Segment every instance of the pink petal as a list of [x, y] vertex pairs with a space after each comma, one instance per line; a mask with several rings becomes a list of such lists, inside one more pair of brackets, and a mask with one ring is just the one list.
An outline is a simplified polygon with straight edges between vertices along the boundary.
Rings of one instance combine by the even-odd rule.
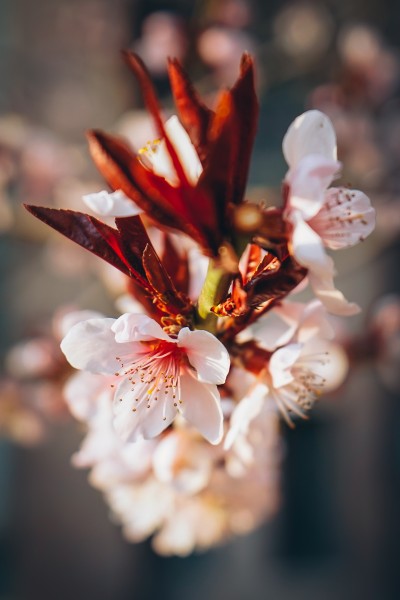
[[239, 435], [246, 435], [248, 431], [250, 424], [260, 413], [264, 405], [265, 399], [270, 389], [264, 383], [257, 383], [252, 389], [236, 406], [231, 416], [230, 427], [225, 439], [224, 447], [227, 451], [232, 446]]
[[274, 352], [271, 357], [268, 368], [272, 377], [273, 385], [276, 389], [292, 382], [294, 379], [290, 371], [294, 364], [298, 359], [302, 350], [303, 346], [302, 344], [290, 344]]
[[98, 215], [103, 216], [122, 217], [135, 216], [144, 212], [137, 205], [123, 193], [121, 189], [111, 193], [104, 190], [99, 192], [90, 194], [84, 195], [82, 199], [89, 208]]
[[344, 188], [330, 188], [325, 195], [325, 201], [319, 212], [309, 221], [309, 225], [319, 234], [326, 246], [332, 249], [338, 249], [352, 246], [365, 239], [373, 230], [375, 226], [375, 211], [371, 206], [370, 200], [363, 192], [356, 190], [348, 190]]
[[96, 400], [102, 391], [106, 390], [110, 380], [99, 375], [87, 372], [77, 372], [68, 379], [63, 390], [64, 397], [70, 411], [75, 418], [82, 421], [91, 421], [96, 415], [99, 410], [99, 404]]
[[306, 221], [318, 213], [325, 200], [325, 194], [326, 190], [331, 183], [335, 175], [340, 170], [341, 164], [337, 162], [320, 155], [313, 154], [305, 156], [296, 166], [288, 171], [285, 179], [289, 186], [289, 193], [285, 210], [285, 217], [290, 219], [290, 211], [299, 211], [303, 217]]
[[120, 363], [115, 359], [128, 348], [116, 342], [112, 327], [116, 319], [106, 318], [102, 319], [92, 319], [78, 323], [70, 330], [61, 343], [61, 349], [69, 362], [75, 368], [101, 374], [112, 374], [120, 368]]
[[201, 382], [194, 378], [189, 372], [180, 377], [181, 394], [181, 398], [183, 402], [179, 407], [180, 413], [212, 444], [219, 444], [223, 435], [223, 417], [218, 389], [215, 385]]
[[283, 140], [283, 151], [287, 164], [291, 167], [295, 166], [299, 163], [301, 159], [310, 154], [318, 154], [328, 159], [335, 160], [337, 156], [336, 143], [336, 135], [332, 124], [329, 118], [323, 113], [317, 110], [310, 110], [297, 117], [290, 126]]
[[294, 227], [291, 241], [292, 251], [295, 258], [301, 265], [309, 269], [310, 272], [317, 273], [323, 276], [330, 267], [330, 260], [325, 251], [321, 239], [315, 231], [304, 221], [299, 216]]
[[175, 150], [187, 177], [192, 186], [196, 184], [203, 169], [200, 160], [188, 134], [176, 116], [174, 115], [167, 120], [165, 124], [165, 129], [170, 140]]
[[357, 304], [349, 302], [339, 290], [335, 288], [333, 281], [333, 260], [329, 257], [329, 267], [324, 274], [322, 274], [309, 272], [309, 281], [315, 294], [324, 305], [327, 311], [333, 314], [341, 316], [350, 316], [359, 313], [360, 309]]
[[259, 321], [254, 327], [254, 337], [258, 342], [261, 347], [269, 351], [273, 351], [280, 346], [289, 343], [295, 333], [297, 326], [297, 321], [289, 324], [282, 319], [281, 316], [276, 313], [276, 310], [271, 311], [267, 317]]
[[112, 330], [115, 334], [115, 340], [120, 343], [129, 342], [135, 342], [148, 341], [154, 339], [160, 339], [172, 342], [175, 341], [167, 335], [158, 323], [146, 315], [127, 313], [117, 319], [112, 326]]
[[183, 328], [179, 333], [178, 338], [178, 346], [184, 349], [187, 354], [189, 362], [197, 371], [199, 381], [221, 385], [225, 382], [230, 366], [230, 361], [229, 354], [223, 344], [212, 334], [206, 331], [198, 330], [192, 331], [187, 328]]
[[[114, 427], [121, 440], [125, 442], [135, 442], [139, 440], [152, 438], [158, 435], [171, 424], [177, 413], [177, 409], [168, 397], [166, 401], [162, 390], [158, 401], [152, 400], [148, 403], [146, 398], [144, 398], [139, 383], [132, 389], [132, 383], [125, 377], [116, 390], [113, 403], [114, 419]], [[136, 402], [136, 397], [140, 397], [140, 402]]]

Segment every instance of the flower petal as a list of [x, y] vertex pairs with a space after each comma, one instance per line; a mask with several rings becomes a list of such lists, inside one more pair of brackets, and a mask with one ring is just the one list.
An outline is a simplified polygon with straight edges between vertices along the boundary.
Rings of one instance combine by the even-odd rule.
[[273, 385], [276, 389], [292, 382], [294, 378], [290, 371], [294, 364], [298, 359], [302, 350], [303, 346], [302, 344], [289, 344], [273, 353], [269, 362], [268, 368], [272, 377]]
[[184, 349], [187, 354], [189, 362], [197, 371], [199, 381], [221, 385], [225, 382], [230, 366], [230, 360], [229, 355], [224, 345], [212, 334], [206, 331], [199, 330], [191, 331], [187, 328], [183, 328], [179, 333], [178, 338], [178, 346]]
[[158, 323], [146, 315], [140, 314], [125, 313], [115, 321], [112, 327], [112, 330], [115, 334], [115, 340], [120, 343], [131, 342], [137, 342], [146, 341], [154, 339], [160, 339], [172, 342], [175, 341], [166, 334]]
[[107, 318], [101, 319], [92, 319], [78, 323], [70, 330], [61, 343], [61, 349], [65, 355], [68, 361], [73, 367], [94, 373], [105, 374], [112, 374], [120, 368], [120, 364], [116, 359], [126, 348], [117, 343], [112, 329], [115, 319]]
[[165, 129], [170, 140], [177, 154], [188, 180], [193, 186], [196, 184], [203, 169], [197, 153], [186, 131], [180, 122], [177, 116], [174, 115], [165, 122]]
[[[330, 260], [325, 252], [322, 241], [318, 234], [298, 215], [293, 230], [291, 244], [294, 257], [301, 265], [309, 269], [310, 272], [315, 273], [323, 277], [330, 267]], [[332, 274], [333, 277], [333, 269]]]
[[99, 192], [85, 195], [82, 198], [86, 205], [94, 212], [101, 216], [125, 217], [130, 216], [135, 216], [144, 212], [140, 207], [139, 207], [120, 190], [110, 193], [104, 190]]
[[306, 156], [293, 168], [288, 171], [285, 180], [289, 187], [289, 192], [284, 212], [284, 216], [290, 220], [290, 211], [298, 210], [306, 221], [316, 215], [324, 203], [326, 190], [341, 167], [341, 163], [326, 158], [320, 155], [313, 154]]
[[331, 121], [325, 114], [317, 110], [310, 110], [297, 117], [290, 126], [283, 140], [283, 151], [286, 161], [290, 167], [296, 166], [303, 157], [312, 154], [318, 154], [323, 156], [328, 159], [336, 160], [337, 155], [336, 140], [336, 135]]
[[109, 379], [89, 372], [76, 372], [67, 381], [63, 390], [63, 394], [69, 409], [73, 416], [78, 420], [87, 422], [91, 421], [95, 418], [101, 407], [98, 401], [98, 396], [103, 392], [109, 393]]
[[329, 265], [325, 273], [321, 275], [316, 273], [309, 272], [309, 281], [317, 298], [323, 303], [327, 311], [333, 314], [341, 316], [350, 316], [360, 312], [360, 308], [357, 304], [349, 302], [342, 293], [334, 286], [333, 279], [333, 262], [329, 256]]
[[114, 427], [121, 440], [125, 442], [136, 442], [143, 439], [149, 439], [155, 437], [171, 424], [177, 413], [177, 409], [170, 400], [169, 395], [166, 399], [162, 388], [159, 400], [148, 400], [148, 384], [143, 384], [137, 383], [133, 388], [130, 379], [124, 378], [116, 390], [113, 403], [114, 419]]
[[250, 423], [259, 415], [263, 407], [265, 399], [268, 393], [269, 389], [264, 383], [257, 383], [251, 390], [236, 406], [231, 416], [230, 427], [226, 436], [224, 446], [225, 450], [228, 450], [232, 446], [239, 435], [246, 435], [248, 431]]
[[319, 234], [326, 246], [332, 249], [338, 249], [352, 246], [365, 239], [373, 230], [375, 226], [375, 210], [371, 206], [369, 198], [362, 192], [358, 190], [350, 190], [342, 188], [330, 188], [325, 195], [325, 201], [319, 212], [309, 221], [309, 225]]
[[221, 441], [223, 434], [223, 416], [218, 389], [215, 385], [200, 382], [188, 372], [180, 377], [180, 384], [182, 404], [179, 407], [180, 413], [212, 444], [217, 444]]

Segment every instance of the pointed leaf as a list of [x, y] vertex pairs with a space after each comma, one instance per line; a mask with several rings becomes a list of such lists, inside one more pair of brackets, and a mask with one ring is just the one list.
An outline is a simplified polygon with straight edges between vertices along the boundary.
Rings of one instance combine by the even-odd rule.
[[162, 117], [156, 93], [149, 74], [143, 62], [139, 56], [129, 51], [124, 51], [122, 54], [126, 62], [134, 73], [140, 86], [146, 106], [153, 118], [160, 137], [164, 139], [173, 164], [181, 184], [187, 186], [189, 185], [186, 175], [175, 150], [164, 127], [164, 121]]
[[172, 187], [167, 184], [164, 179], [156, 176], [142, 165], [132, 151], [122, 140], [100, 131], [90, 131], [87, 135], [89, 143], [89, 150], [96, 165], [112, 189], [120, 189], [148, 214], [161, 223], [179, 228], [181, 224], [174, 216], [174, 211], [180, 209], [176, 203], [176, 193]]
[[180, 120], [187, 131], [196, 149], [201, 161], [204, 163], [206, 158], [207, 142], [207, 133], [210, 121], [213, 113], [200, 99], [188, 76], [177, 59], [170, 59], [168, 63], [168, 70], [171, 87], [177, 109], [179, 114]]
[[[148, 244], [144, 250], [143, 255], [143, 264], [148, 281], [157, 293], [157, 298], [161, 304], [165, 306], [165, 310], [171, 314], [178, 314], [190, 311], [191, 307], [190, 301], [181, 294], [178, 293], [170, 277], [166, 271], [152, 245]], [[161, 308], [160, 304], [156, 304]]]
[[232, 203], [237, 204], [242, 202], [246, 186], [252, 149], [257, 129], [259, 109], [259, 106], [255, 90], [254, 73], [254, 63], [252, 58], [249, 54], [245, 53], [242, 58], [239, 78], [231, 90], [231, 94], [233, 101], [235, 117], [232, 124], [234, 126], [233, 137], [233, 154], [232, 158], [233, 178], [233, 192]]
[[165, 268], [168, 273], [174, 273], [174, 283], [177, 289], [182, 293], [187, 294], [189, 285], [190, 276], [187, 252], [184, 249], [180, 255], [174, 245], [170, 240], [170, 236], [166, 234], [164, 244], [164, 250], [162, 254], [162, 262]]
[[98, 256], [127, 275], [130, 275], [130, 269], [123, 258], [115, 241], [113, 230], [93, 217], [83, 213], [67, 210], [55, 209], [29, 205], [25, 205], [25, 208], [32, 214], [43, 222], [92, 253]]

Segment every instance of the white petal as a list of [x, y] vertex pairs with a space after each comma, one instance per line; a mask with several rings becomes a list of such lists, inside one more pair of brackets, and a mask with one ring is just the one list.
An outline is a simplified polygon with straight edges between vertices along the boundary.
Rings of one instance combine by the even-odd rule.
[[199, 381], [202, 381], [215, 384], [224, 384], [230, 367], [230, 361], [229, 354], [223, 344], [212, 334], [206, 331], [199, 330], [191, 331], [187, 328], [183, 328], [179, 333], [178, 338], [178, 346], [184, 349], [187, 354], [189, 362], [197, 371]]
[[103, 314], [99, 312], [95, 311], [87, 310], [79, 310], [75, 311], [70, 311], [63, 314], [57, 314], [55, 318], [55, 327], [57, 335], [61, 338], [65, 337], [71, 328], [77, 323], [91, 319], [98, 318], [105, 318]]
[[148, 341], [154, 339], [160, 339], [172, 342], [175, 341], [167, 335], [158, 323], [146, 315], [127, 313], [116, 319], [112, 327], [112, 330], [115, 334], [115, 340], [120, 343], [127, 342], [135, 342]]
[[328, 319], [327, 310], [320, 300], [316, 299], [305, 305], [297, 335], [297, 341], [301, 343], [305, 343], [316, 337], [327, 339], [334, 337], [334, 329]]
[[[136, 442], [140, 440], [153, 438], [161, 433], [165, 428], [169, 426], [174, 419], [177, 413], [177, 409], [170, 400], [169, 396], [165, 400], [164, 390], [161, 389], [159, 400], [155, 401], [154, 398], [148, 399], [147, 391], [149, 386], [146, 384], [142, 385], [137, 383], [134, 387], [126, 377], [118, 387], [115, 393], [113, 405], [115, 418], [114, 419], [114, 427], [121, 440], [125, 442]], [[136, 402], [136, 398], [139, 398], [139, 402]]]
[[288, 171], [285, 179], [289, 187], [289, 193], [285, 209], [284, 216], [290, 220], [290, 211], [299, 211], [304, 219], [308, 220], [318, 213], [325, 201], [325, 194], [326, 190], [341, 167], [341, 163], [331, 160], [319, 155], [314, 154], [305, 157], [293, 168]]
[[261, 347], [269, 351], [273, 351], [280, 346], [289, 343], [289, 342], [295, 334], [298, 322], [296, 321], [288, 325], [288, 323], [284, 320], [273, 310], [267, 317], [258, 321], [253, 327], [254, 337]]
[[291, 344], [279, 349], [273, 353], [270, 359], [268, 368], [272, 377], [274, 387], [277, 388], [291, 383], [294, 379], [290, 371], [293, 366], [299, 357], [303, 347], [303, 344]]
[[317, 298], [323, 303], [327, 311], [333, 314], [341, 316], [350, 316], [359, 313], [360, 309], [357, 304], [349, 302], [342, 293], [334, 286], [333, 277], [333, 264], [330, 258], [331, 266], [322, 277], [318, 274], [309, 272], [309, 281]]
[[139, 207], [119, 189], [112, 193], [102, 190], [102, 191], [95, 193], [84, 195], [82, 199], [91, 210], [99, 215], [103, 216], [122, 217], [135, 216], [142, 213], [144, 211]]
[[328, 320], [327, 312], [321, 301], [315, 299], [307, 304], [296, 302], [284, 302], [272, 310], [267, 317], [259, 320], [259, 327], [254, 326], [254, 336], [261, 346], [271, 351], [292, 341], [304, 343], [316, 336], [327, 338], [333, 337], [334, 331]]
[[227, 451], [233, 444], [239, 435], [246, 435], [250, 424], [260, 413], [263, 407], [265, 399], [269, 391], [267, 386], [262, 383], [257, 383], [252, 389], [238, 404], [233, 411], [230, 422], [230, 427], [225, 439], [224, 447]]
[[82, 421], [91, 421], [96, 415], [99, 408], [98, 397], [101, 392], [110, 390], [109, 385], [110, 379], [99, 375], [87, 372], [78, 372], [71, 376], [67, 381], [63, 391], [64, 397], [70, 411], [75, 418]]
[[295, 259], [303, 266], [309, 269], [311, 273], [318, 273], [321, 277], [325, 275], [326, 271], [330, 269], [330, 260], [326, 253], [321, 239], [318, 235], [306, 222], [299, 218], [294, 226], [291, 242], [292, 250]]
[[215, 385], [200, 382], [188, 373], [181, 376], [180, 380], [181, 396], [182, 403], [179, 408], [183, 416], [212, 444], [217, 444], [221, 441], [223, 434], [223, 416], [221, 407], [219, 391]]
[[115, 358], [119, 356], [127, 349], [122, 345], [117, 343], [112, 329], [115, 319], [107, 318], [102, 319], [92, 319], [78, 323], [70, 330], [61, 343], [61, 349], [69, 362], [75, 368], [101, 374], [112, 374], [120, 368], [120, 364]]
[[203, 169], [196, 151], [186, 131], [176, 116], [175, 115], [166, 121], [165, 126], [166, 132], [178, 156], [185, 173], [189, 181], [192, 185], [196, 184]]
[[212, 463], [209, 451], [209, 446], [198, 440], [198, 435], [194, 436], [188, 433], [188, 429], [169, 431], [158, 443], [153, 453], [152, 462], [154, 473], [158, 480], [174, 487], [177, 491], [191, 494], [195, 494], [205, 487], [208, 483], [210, 478]]
[[319, 154], [329, 159], [336, 160], [337, 155], [336, 142], [336, 135], [332, 124], [329, 118], [323, 113], [317, 110], [310, 110], [297, 117], [290, 126], [283, 140], [283, 151], [287, 164], [291, 167], [296, 166], [303, 157], [312, 154]]
[[352, 246], [365, 239], [373, 230], [375, 226], [375, 211], [371, 206], [370, 200], [363, 192], [356, 190], [349, 190], [342, 188], [330, 188], [325, 195], [325, 201], [319, 212], [309, 221], [309, 225], [319, 234], [326, 246], [332, 249], [338, 249]]

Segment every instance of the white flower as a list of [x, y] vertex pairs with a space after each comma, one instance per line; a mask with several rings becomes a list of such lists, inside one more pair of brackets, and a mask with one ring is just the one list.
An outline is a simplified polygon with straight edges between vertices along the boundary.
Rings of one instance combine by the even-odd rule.
[[80, 323], [73, 327], [60, 346], [73, 367], [101, 374], [113, 374], [120, 379], [114, 397], [115, 428], [124, 441], [133, 441], [155, 437], [169, 425], [179, 412], [195, 426], [206, 439], [215, 444], [220, 443], [223, 432], [223, 418], [217, 385], [224, 383], [230, 366], [229, 356], [224, 346], [211, 334], [205, 331], [191, 331], [187, 327], [180, 330], [177, 338], [172, 338], [152, 319], [144, 315], [124, 314], [118, 319], [94, 319]]
[[306, 419], [306, 413], [322, 393], [326, 382], [325, 370], [328, 363], [328, 352], [314, 347], [314, 339], [306, 344], [298, 343], [292, 343], [282, 347], [273, 352], [266, 366], [255, 378], [254, 382], [232, 413], [230, 430], [228, 432], [225, 443], [225, 448], [230, 448], [238, 437], [247, 436], [251, 422], [259, 416], [266, 406], [270, 406], [271, 399], [281, 413], [288, 425], [292, 426], [292, 415]]
[[284, 301], [275, 307], [264, 317], [260, 319], [253, 325], [242, 332], [241, 338], [244, 342], [250, 339], [255, 339], [262, 348], [271, 352], [284, 345], [294, 341], [304, 343], [318, 336], [328, 340], [334, 336], [334, 331], [328, 319], [328, 314], [323, 304], [317, 299], [315, 299], [306, 304], [298, 302], [292, 302]]
[[111, 193], [104, 190], [101, 191], [85, 195], [82, 198], [85, 203], [92, 211], [101, 216], [124, 217], [135, 216], [143, 212], [141, 208], [139, 207], [120, 190], [117, 190]]
[[368, 236], [375, 226], [375, 213], [366, 195], [357, 190], [348, 190], [341, 188], [328, 188], [341, 166], [336, 159], [336, 136], [331, 122], [327, 116], [315, 109], [305, 113], [297, 118], [288, 129], [283, 142], [283, 151], [289, 167], [285, 180], [289, 189], [284, 212], [284, 216], [292, 226], [291, 245], [293, 254], [297, 261], [309, 270], [308, 277], [315, 293], [331, 313], [343, 315], [351, 315], [359, 311], [358, 306], [347, 301], [341, 292], [333, 286], [334, 268], [332, 259], [326, 254], [324, 247], [335, 249], [351, 246]]
[[[187, 132], [181, 124], [178, 118], [174, 115], [167, 120], [165, 124], [165, 130], [170, 141], [178, 157], [182, 167], [188, 180], [192, 185], [196, 184], [203, 169], [200, 160]], [[152, 141], [139, 151], [140, 156], [144, 159], [144, 163], [151, 168], [154, 173], [166, 179], [172, 186], [177, 187], [179, 184], [179, 180], [166, 144], [164, 139]]]

